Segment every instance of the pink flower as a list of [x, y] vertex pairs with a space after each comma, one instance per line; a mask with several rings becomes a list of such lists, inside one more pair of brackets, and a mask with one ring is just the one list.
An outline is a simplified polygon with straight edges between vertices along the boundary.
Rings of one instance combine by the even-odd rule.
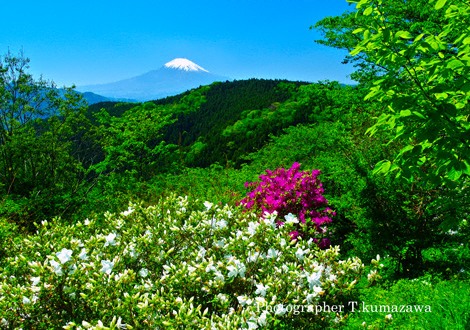
[[[332, 222], [331, 217], [336, 214], [328, 207], [326, 198], [322, 195], [324, 191], [321, 183], [318, 178], [321, 172], [319, 170], [305, 171], [300, 171], [300, 164], [296, 162], [289, 169], [279, 168], [273, 171], [266, 169], [266, 173], [259, 176], [260, 182], [249, 182], [245, 183], [245, 187], [254, 189], [247, 193], [247, 197], [241, 200], [240, 204], [244, 205], [246, 209], [255, 209], [259, 210], [261, 214], [277, 212], [281, 218], [291, 213], [297, 216], [301, 223], [305, 223], [308, 218], [312, 220], [307, 223], [315, 227], [317, 233], [323, 233], [319, 226]], [[297, 224], [297, 229], [289, 234], [292, 239], [306, 235], [300, 229], [300, 224]], [[281, 221], [277, 221], [278, 226], [285, 224]], [[321, 244], [326, 246], [326, 242]]]

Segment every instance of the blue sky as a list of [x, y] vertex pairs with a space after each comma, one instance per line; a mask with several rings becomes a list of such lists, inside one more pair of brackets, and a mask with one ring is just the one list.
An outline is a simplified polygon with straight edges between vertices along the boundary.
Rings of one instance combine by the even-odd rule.
[[293, 80], [316, 81], [326, 79], [349, 82], [348, 76], [353, 68], [341, 64], [344, 52], [313, 43], [319, 36], [317, 32], [308, 28], [317, 21], [326, 16], [338, 15], [353, 8], [344, 0], [201, 0], [197, 1], [183, 0], [157, 1], [143, 0], [124, 1], [120, 0], [36, 1], [9, 1], [1, 5], [3, 14], [0, 23], [0, 54], [4, 55], [9, 49], [13, 54], [23, 49], [25, 56], [31, 59], [31, 72], [36, 76], [42, 74], [44, 78], [55, 81], [59, 86], [82, 85], [111, 82], [131, 77], [159, 68], [165, 63], [177, 57], [188, 58], [213, 73], [227, 76], [234, 79], [256, 78], [284, 78]]

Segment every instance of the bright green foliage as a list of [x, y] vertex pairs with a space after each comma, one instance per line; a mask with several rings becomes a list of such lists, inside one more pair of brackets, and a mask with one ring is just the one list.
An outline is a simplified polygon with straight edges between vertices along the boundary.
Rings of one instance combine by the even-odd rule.
[[[349, 318], [345, 328], [350, 329], [404, 329], [408, 330], [421, 329], [468, 329], [470, 325], [470, 283], [463, 281], [444, 281], [429, 277], [423, 277], [412, 280], [401, 280], [388, 287], [372, 287], [361, 290], [361, 299], [367, 307], [369, 312], [355, 313]], [[399, 310], [403, 307], [403, 311], [412, 310], [414, 312], [391, 312], [394, 306]], [[377, 312], [370, 312], [373, 307], [377, 308]]]
[[[270, 127], [271, 122], [262, 124], [259, 118], [255, 118], [259, 112], [265, 112], [267, 108], [272, 108], [288, 99], [300, 84], [276, 80], [249, 79], [249, 80], [217, 83], [190, 91], [180, 96], [157, 101], [158, 105], [171, 103], [171, 107], [177, 114], [177, 121], [164, 129], [164, 135], [163, 139], [169, 143], [176, 144], [189, 153], [185, 161], [187, 166], [207, 167], [215, 163], [225, 163], [229, 162], [237, 164], [241, 163], [241, 156], [262, 146], [266, 141], [269, 134], [279, 130], [279, 126]], [[222, 134], [238, 121], [245, 121], [245, 115], [250, 112], [254, 112], [252, 116], [256, 122], [257, 129], [248, 131], [244, 128], [239, 132], [232, 132], [235, 134]], [[181, 109], [188, 108], [185, 104], [191, 104], [191, 111], [181, 111]], [[187, 102], [192, 99], [196, 99], [196, 102]], [[202, 146], [204, 146], [203, 152], [199, 152]], [[248, 140], [247, 135], [251, 136]]]
[[[397, 31], [408, 31], [414, 35], [418, 35], [424, 31], [427, 31], [432, 34], [440, 34], [444, 16], [439, 12], [435, 11], [433, 7], [428, 5], [429, 0], [413, 0], [409, 1], [399, 0], [388, 0], [381, 3], [381, 12], [387, 14], [387, 23]], [[354, 33], [368, 25], [373, 17], [372, 11], [368, 10], [366, 15], [356, 15], [356, 11], [349, 11], [340, 16], [323, 18], [312, 27], [317, 29], [323, 34], [324, 38], [316, 41], [321, 44], [345, 50], [349, 52], [353, 51], [357, 45], [363, 38], [363, 33]], [[348, 55], [344, 58], [344, 63], [352, 63], [356, 69], [356, 72], [352, 73], [351, 77], [365, 86], [369, 86], [377, 78], [388, 72], [388, 68], [376, 62], [375, 53], [371, 52], [354, 53], [354, 56]], [[352, 5], [358, 1], [350, 3], [352, 9], [354, 9]]]
[[[356, 284], [363, 276], [363, 265], [359, 258], [340, 260], [338, 247], [320, 251], [312, 241], [298, 240], [295, 244], [287, 238], [292, 225], [277, 228], [275, 215], [261, 220], [254, 214], [228, 206], [218, 206], [208, 202], [192, 202], [187, 198], [172, 196], [153, 206], [130, 205], [128, 209], [118, 214], [106, 213], [103, 223], [91, 218], [73, 225], [64, 225], [57, 222], [43, 222], [36, 235], [27, 237], [9, 250], [0, 274], [0, 318], [4, 326], [43, 329], [65, 327], [69, 329], [120, 323], [123, 328], [253, 329], [256, 325], [274, 328], [283, 324], [296, 328], [324, 329], [342, 321], [347, 313], [315, 313], [315, 306], [324, 302], [331, 305], [346, 305], [353, 295]], [[373, 261], [373, 266], [368, 276], [371, 283], [378, 278], [379, 261]], [[312, 312], [293, 310], [293, 305], [311, 305]]]
[[[470, 145], [468, 120], [470, 113], [469, 102], [469, 3], [462, 1], [395, 0], [385, 1], [350, 1], [357, 5], [357, 11], [343, 14], [339, 17], [326, 18], [316, 24], [326, 38], [320, 43], [350, 51], [346, 61], [354, 63], [357, 69], [353, 77], [370, 90], [365, 101], [371, 101], [376, 110], [377, 121], [368, 131], [372, 143], [368, 145], [373, 150], [383, 150], [372, 159], [377, 162], [373, 174], [394, 174], [389, 178], [367, 177], [367, 186], [362, 192], [365, 213], [354, 221], [360, 230], [347, 238], [357, 246], [364, 244], [365, 250], [386, 251], [399, 262], [402, 272], [418, 274], [421, 267], [427, 267], [422, 253], [428, 248], [439, 246], [445, 241], [462, 239], [445, 235], [449, 230], [463, 232], [460, 228], [469, 211], [468, 196], [468, 184]], [[368, 149], [361, 149], [360, 159], [367, 160]], [[387, 153], [378, 145], [388, 140]], [[365, 169], [357, 166], [353, 176], [361, 173]], [[394, 178], [406, 179], [392, 182]]]
[[85, 106], [78, 94], [71, 89], [57, 90], [53, 84], [41, 80], [37, 81], [27, 72], [29, 61], [21, 55], [17, 56], [7, 53], [0, 62], [0, 213], [32, 229], [32, 222], [48, 216], [72, 213], [82, 201], [87, 184], [85, 179], [86, 171], [85, 166], [89, 161], [81, 143], [86, 132], [88, 122], [84, 116]]
[[163, 107], [150, 103], [144, 103], [128, 110], [121, 117], [112, 117], [105, 110], [98, 114], [98, 120], [101, 125], [98, 129], [101, 136], [99, 140], [104, 152], [105, 156], [104, 160], [95, 166], [95, 170], [99, 172], [110, 172], [125, 173], [134, 177], [140, 180], [146, 180], [157, 173], [166, 170], [171, 163], [168, 154], [175, 147], [167, 144], [160, 140], [162, 128], [174, 121], [171, 118], [171, 114], [166, 113]]
[[378, 118], [377, 123], [368, 131], [372, 135], [379, 129], [385, 128], [394, 131], [394, 139], [399, 139], [404, 145], [393, 161], [383, 161], [378, 164], [375, 171], [379, 173], [397, 172], [397, 176], [402, 176], [411, 181], [423, 177], [436, 183], [443, 181], [458, 181], [462, 175], [470, 176], [470, 126], [469, 122], [470, 110], [469, 104], [470, 96], [470, 4], [457, 0], [425, 3], [425, 11], [437, 11], [443, 17], [440, 21], [442, 30], [438, 33], [423, 26], [421, 30], [403, 30], [389, 21], [385, 1], [356, 1], [358, 14], [369, 18], [352, 33], [363, 35], [350, 55], [366, 53], [369, 59], [386, 70], [384, 74], [376, 79], [366, 99], [375, 98], [388, 105], [388, 110]]

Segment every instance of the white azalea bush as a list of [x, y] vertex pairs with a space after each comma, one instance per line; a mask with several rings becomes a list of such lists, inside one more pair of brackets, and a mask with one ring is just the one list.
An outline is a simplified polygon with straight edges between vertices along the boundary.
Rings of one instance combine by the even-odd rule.
[[[56, 220], [42, 223], [36, 233], [9, 247], [0, 261], [0, 327], [6, 328], [125, 329], [151, 328], [156, 329], [245, 329], [314, 326], [322, 327], [340, 322], [345, 313], [314, 313], [316, 304], [346, 304], [358, 280], [363, 276], [364, 266], [359, 259], [338, 260], [339, 247], [321, 251], [313, 241], [290, 240], [290, 223], [277, 228], [275, 214], [260, 218], [237, 207], [215, 205], [208, 202], [189, 201], [186, 197], [171, 196], [155, 206], [130, 205], [127, 210], [119, 214], [105, 214], [103, 219], [93, 218], [74, 225], [65, 225]], [[312, 305], [312, 310], [301, 313], [289, 307], [293, 305]], [[368, 279], [372, 281], [378, 274], [371, 272]]]

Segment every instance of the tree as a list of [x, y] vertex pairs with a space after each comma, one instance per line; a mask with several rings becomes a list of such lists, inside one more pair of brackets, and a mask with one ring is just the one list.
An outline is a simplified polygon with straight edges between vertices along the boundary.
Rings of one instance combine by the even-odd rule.
[[[401, 208], [395, 213], [402, 216], [406, 225], [417, 229], [419, 236], [399, 234], [402, 223], [392, 223], [377, 216], [375, 229], [382, 227], [397, 234], [396, 240], [403, 239], [401, 251], [407, 248], [411, 255], [404, 255], [405, 261], [422, 262], [422, 251], [443, 239], [440, 235], [450, 229], [459, 230], [460, 221], [469, 214], [468, 191], [468, 182], [470, 174], [470, 82], [469, 78], [470, 58], [470, 3], [458, 0], [407, 0], [353, 0], [357, 12], [320, 21], [316, 26], [322, 30], [326, 38], [321, 43], [351, 51], [346, 61], [353, 61], [359, 68], [354, 77], [371, 89], [365, 99], [386, 107], [368, 133], [372, 136], [383, 130], [392, 135], [389, 142], [398, 145], [398, 150], [391, 158], [382, 160], [375, 166], [374, 173], [392, 174], [405, 185], [404, 200], [393, 203]], [[374, 204], [374, 213], [378, 215], [387, 209]], [[370, 193], [380, 200], [385, 201], [384, 195], [380, 191]]]
[[69, 214], [74, 210], [74, 205], [80, 205], [80, 195], [83, 187], [87, 184], [85, 167], [74, 154], [83, 153], [80, 149], [80, 140], [87, 123], [84, 116], [85, 104], [78, 93], [74, 92], [71, 88], [58, 90], [53, 83], [41, 79], [36, 80], [28, 73], [29, 61], [21, 52], [17, 57], [8, 52], [0, 61], [0, 192], [2, 196], [0, 213], [15, 220], [32, 229], [32, 223], [45, 217]]
[[[458, 180], [462, 175], [470, 175], [470, 126], [469, 119], [470, 113], [469, 100], [470, 82], [469, 78], [470, 58], [470, 33], [469, 24], [470, 6], [467, 2], [456, 0], [448, 1], [440, 0], [433, 4], [419, 0], [409, 1], [394, 1], [356, 0], [357, 12], [353, 20], [349, 14], [342, 25], [337, 25], [336, 29], [329, 28], [329, 41], [323, 43], [346, 48], [366, 66], [378, 68], [373, 76], [371, 90], [365, 99], [375, 99], [387, 104], [389, 110], [380, 116], [377, 122], [369, 131], [370, 135], [383, 128], [393, 130], [395, 139], [403, 143], [403, 147], [393, 161], [387, 160], [380, 162], [376, 168], [377, 172], [397, 171], [397, 176], [402, 176], [410, 181], [415, 181], [419, 178], [425, 178], [424, 182], [433, 181], [434, 184]], [[340, 35], [333, 33], [339, 27], [350, 23], [348, 31]], [[398, 12], [404, 5], [414, 8], [410, 11]], [[417, 16], [417, 4], [424, 16]]]
[[99, 129], [101, 136], [100, 140], [105, 156], [104, 160], [93, 167], [98, 173], [108, 173], [113, 172], [127, 174], [141, 181], [147, 180], [153, 177], [156, 173], [168, 170], [172, 165], [173, 160], [170, 156], [170, 152], [177, 148], [175, 145], [167, 144], [162, 140], [162, 128], [174, 122], [171, 114], [167, 113], [165, 106], [159, 106], [149, 102], [134, 107], [128, 110], [120, 117], [115, 117], [111, 116], [104, 110], [97, 114], [98, 121], [101, 123]]
[[[425, 30], [434, 34], [438, 34], [442, 26], [443, 16], [428, 5], [429, 0], [413, 0], [409, 1], [399, 0], [391, 0], [380, 3], [381, 11], [386, 14], [388, 24], [393, 27], [396, 31], [408, 31], [417, 36]], [[312, 27], [320, 31], [325, 38], [316, 40], [317, 43], [327, 46], [345, 50], [349, 53], [353, 51], [358, 43], [363, 40], [363, 34], [353, 32], [369, 23], [372, 15], [364, 15], [360, 14], [356, 11], [347, 11], [340, 16], [330, 17], [326, 17], [319, 21]], [[348, 64], [353, 64], [356, 70], [350, 77], [364, 85], [372, 84], [374, 79], [390, 71], [390, 68], [377, 62], [373, 52], [360, 52], [353, 55], [349, 54], [345, 57], [343, 63]], [[350, 1], [351, 5], [359, 1]]]

